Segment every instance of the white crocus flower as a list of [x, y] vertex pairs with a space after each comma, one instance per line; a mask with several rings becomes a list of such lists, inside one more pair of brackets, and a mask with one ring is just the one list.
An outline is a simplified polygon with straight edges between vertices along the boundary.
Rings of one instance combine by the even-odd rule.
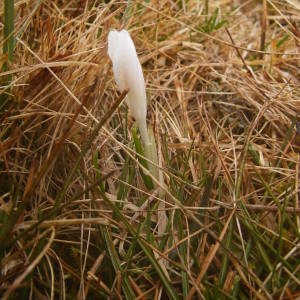
[[[126, 30], [117, 31], [115, 30], [110, 30], [108, 37], [108, 53], [113, 65], [113, 71], [116, 83], [120, 91], [128, 90], [126, 98], [127, 105], [129, 106], [130, 112], [137, 122], [145, 148], [145, 155], [150, 161], [149, 168], [152, 175], [160, 182], [160, 186], [164, 187], [162, 171], [157, 167], [158, 163], [158, 158], [155, 140], [152, 130], [148, 132], [146, 120], [147, 110], [147, 102], [144, 78], [141, 65], [138, 58], [134, 44], [129, 34]], [[167, 221], [164, 202], [163, 201], [159, 203], [158, 220], [158, 232], [161, 234], [165, 232]], [[167, 276], [169, 279], [169, 277], [166, 267], [166, 261], [159, 260], [160, 264]], [[164, 190], [160, 188], [160, 195], [162, 199], [164, 196]]]
[[128, 90], [126, 101], [127, 105], [129, 106], [130, 112], [137, 122], [141, 135], [143, 141], [146, 147], [150, 144], [146, 121], [147, 109], [147, 102], [144, 78], [141, 65], [138, 58], [134, 44], [128, 32], [124, 29], [120, 31], [110, 30], [108, 37], [108, 53], [113, 65], [113, 71], [116, 83], [120, 91]]

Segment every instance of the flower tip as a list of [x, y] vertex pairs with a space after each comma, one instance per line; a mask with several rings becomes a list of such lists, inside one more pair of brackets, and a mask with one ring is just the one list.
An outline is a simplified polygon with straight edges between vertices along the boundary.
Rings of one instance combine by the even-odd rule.
[[133, 42], [132, 41], [129, 33], [127, 30], [123, 29], [119, 31], [115, 29], [111, 29], [109, 32], [108, 37], [108, 48], [107, 52], [112, 61], [113, 59], [114, 61], [114, 57], [117, 52], [120, 51], [120, 48], [128, 48], [128, 44], [132, 46]]

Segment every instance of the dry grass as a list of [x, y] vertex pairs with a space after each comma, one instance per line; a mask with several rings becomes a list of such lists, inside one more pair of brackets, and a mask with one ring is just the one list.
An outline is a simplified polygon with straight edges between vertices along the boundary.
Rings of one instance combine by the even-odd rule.
[[[13, 62], [8, 62], [5, 54], [0, 57], [0, 64], [9, 63], [1, 74], [0, 94], [9, 100], [1, 115], [0, 172], [0, 246], [1, 260], [0, 293], [3, 299], [106, 299], [295, 299], [300, 296], [300, 235], [299, 181], [300, 121], [296, 118], [300, 111], [300, 8], [297, 0], [133, 1], [117, 1], [69, 0], [15, 0], [15, 46]], [[135, 42], [144, 71], [149, 101], [148, 120], [154, 130], [165, 181], [165, 196], [160, 200], [158, 189], [148, 189], [144, 183], [145, 175], [134, 146], [132, 132], [133, 121], [116, 90], [106, 49], [106, 40], [109, 29], [123, 27], [129, 30]], [[157, 226], [158, 205], [165, 202], [168, 223], [165, 232], [158, 235]], [[0, 28], [3, 32], [4, 4], [0, 3]]]

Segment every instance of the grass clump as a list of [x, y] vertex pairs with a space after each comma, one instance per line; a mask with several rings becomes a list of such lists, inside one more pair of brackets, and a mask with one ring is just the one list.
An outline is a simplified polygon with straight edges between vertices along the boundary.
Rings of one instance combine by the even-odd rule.
[[[117, 1], [25, 1], [14, 1], [13, 27], [7, 35], [6, 2], [0, 4], [1, 64], [7, 64], [0, 75], [0, 96], [10, 94], [0, 116], [0, 253], [1, 263], [0, 289], [1, 299], [19, 298], [26, 299], [106, 299], [295, 299], [300, 296], [299, 205], [299, 51], [299, 10], [293, 1], [167, 1], [163, 3], [144, 1], [119, 2]], [[163, 171], [163, 181], [150, 174], [138, 133], [123, 101], [127, 93], [117, 94], [106, 47], [107, 35], [111, 28], [120, 29], [123, 25], [130, 31], [142, 63], [148, 94], [148, 122], [153, 130], [158, 152], [157, 166]], [[9, 86], [4, 83], [9, 75], [11, 79]], [[13, 48], [7, 46], [13, 36]], [[161, 210], [165, 211], [163, 220]]]

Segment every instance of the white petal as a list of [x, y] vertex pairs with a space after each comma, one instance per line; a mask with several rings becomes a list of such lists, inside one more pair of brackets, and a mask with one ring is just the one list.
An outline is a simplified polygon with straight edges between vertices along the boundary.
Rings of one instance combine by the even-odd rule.
[[143, 74], [140, 62], [139, 61], [134, 44], [128, 32], [124, 30], [119, 31], [113, 30], [109, 32], [108, 39], [108, 54], [113, 64], [113, 69], [115, 80], [120, 91], [128, 89], [128, 92], [126, 101], [129, 107], [131, 113], [138, 123], [143, 140], [147, 143], [148, 138], [146, 122], [147, 104], [145, 86]]

